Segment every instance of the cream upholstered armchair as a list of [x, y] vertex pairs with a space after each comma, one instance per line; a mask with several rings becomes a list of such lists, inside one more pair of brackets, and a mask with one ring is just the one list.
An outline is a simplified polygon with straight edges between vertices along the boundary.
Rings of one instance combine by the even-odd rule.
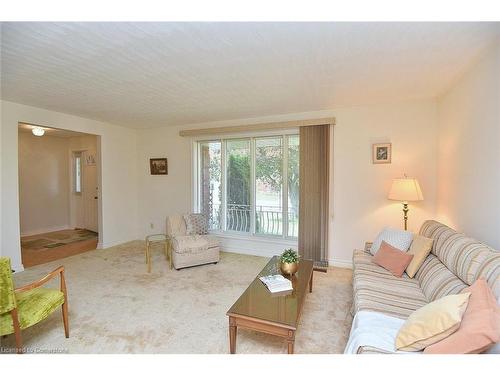
[[207, 234], [192, 234], [187, 228], [185, 219], [183, 215], [175, 215], [167, 217], [166, 225], [166, 233], [167, 233], [174, 269], [179, 269], [194, 266], [218, 262], [220, 249], [219, 241], [215, 236]]

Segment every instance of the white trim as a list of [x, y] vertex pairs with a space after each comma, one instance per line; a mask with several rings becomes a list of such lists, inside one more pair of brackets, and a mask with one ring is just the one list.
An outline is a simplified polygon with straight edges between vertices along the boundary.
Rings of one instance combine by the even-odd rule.
[[273, 256], [274, 255], [279, 255], [277, 254], [268, 254], [259, 250], [238, 248], [238, 249], [231, 247], [221, 246], [221, 252], [224, 252], [238, 254], [256, 256], [269, 258]]
[[114, 241], [106, 242], [98, 242], [96, 249], [106, 249], [111, 247], [120, 245], [131, 242], [136, 241], [143, 241], [145, 240], [136, 238], [130, 238], [132, 239]]
[[221, 210], [220, 228], [222, 231], [226, 231], [227, 217], [227, 208], [226, 204], [227, 196], [227, 187], [226, 180], [227, 176], [226, 165], [226, 143], [221, 141], [220, 140], [221, 148], [221, 178], [220, 182], [221, 196], [221, 202], [220, 200]]
[[210, 232], [210, 234], [218, 237], [224, 239], [232, 239], [250, 242], [257, 242], [270, 243], [278, 245], [297, 247], [298, 245], [298, 240], [285, 239], [280, 236], [276, 236], [256, 235], [238, 234], [242, 232], [231, 232], [225, 231], [227, 232]]
[[271, 257], [275, 255], [279, 255], [287, 248], [292, 248], [297, 249], [297, 241], [286, 241], [282, 239], [277, 239], [266, 237], [253, 236], [231, 235], [224, 234], [222, 235], [217, 235], [220, 241], [220, 246], [222, 250], [227, 252], [251, 255], [267, 257]]
[[250, 154], [250, 233], [256, 233], [256, 222], [255, 224], [256, 216], [256, 194], [257, 196], [256, 190], [257, 186], [256, 179], [256, 142], [255, 138], [249, 138]]
[[52, 232], [63, 230], [72, 229], [70, 225], [61, 225], [63, 226], [59, 226], [43, 228], [26, 232], [21, 232], [20, 237], [23, 237], [37, 235]]
[[23, 265], [21, 263], [20, 265], [14, 266], [11, 265], [11, 268], [15, 271], [13, 272], [17, 273], [21, 272], [25, 270]]
[[194, 142], [207, 141], [218, 141], [228, 139], [256, 138], [260, 137], [290, 135], [294, 135], [299, 134], [299, 128], [297, 127], [286, 129], [278, 129], [262, 131], [252, 131], [232, 133], [223, 134], [205, 135], [190, 137]]
[[353, 267], [352, 260], [346, 260], [335, 258], [331, 258], [333, 259], [329, 259], [328, 262], [329, 266], [335, 267], [342, 268], [352, 269]]
[[288, 147], [289, 143], [289, 135], [284, 135], [281, 137], [282, 145], [282, 190], [281, 194], [282, 214], [282, 233], [284, 237], [287, 237], [289, 233], [289, 222], [290, 214], [289, 216], [288, 197], [288, 187], [289, 183], [288, 176], [288, 156], [289, 151]]
[[195, 142], [191, 142], [191, 151], [192, 163], [190, 163], [191, 173], [190, 172], [191, 182], [191, 200], [190, 204], [191, 208], [191, 212], [195, 212], [195, 211], [199, 206], [200, 196], [199, 191], [199, 170], [198, 166], [199, 158], [199, 143]]

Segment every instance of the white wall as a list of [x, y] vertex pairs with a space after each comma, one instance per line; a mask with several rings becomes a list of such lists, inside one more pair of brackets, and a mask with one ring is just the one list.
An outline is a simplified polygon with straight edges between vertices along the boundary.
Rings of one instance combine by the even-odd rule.
[[[372, 239], [384, 225], [402, 227], [402, 205], [387, 200], [387, 194], [392, 178], [400, 177], [404, 173], [419, 179], [424, 195], [425, 201], [410, 205], [410, 229], [417, 230], [425, 219], [434, 218], [436, 198], [436, 169], [437, 147], [436, 106], [433, 100], [417, 102], [351, 108], [251, 119], [244, 119], [186, 126], [181, 128], [209, 127], [320, 117], [335, 116], [337, 121], [334, 131], [333, 164], [333, 179], [331, 199], [333, 217], [331, 221], [329, 257], [333, 264], [347, 265], [351, 263], [352, 250], [363, 246], [364, 241]], [[166, 127], [138, 132], [138, 147], [139, 207], [138, 224], [140, 236], [164, 230], [165, 217], [170, 214], [188, 212], [191, 208], [191, 140], [177, 135], [181, 127]], [[279, 253], [287, 243], [273, 244], [265, 242], [238, 241], [234, 239], [224, 239], [223, 245], [227, 249], [257, 254], [268, 255]], [[373, 165], [371, 161], [371, 144], [388, 141], [393, 142], [393, 163], [386, 165]], [[149, 176], [149, 162], [151, 157], [168, 157], [169, 176]], [[154, 223], [154, 229], [150, 228], [149, 223]]]
[[[166, 215], [191, 211], [191, 140], [178, 135], [180, 128], [211, 127], [334, 116], [338, 122], [334, 129], [333, 152], [333, 182], [330, 196], [331, 212], [329, 257], [333, 264], [350, 265], [352, 249], [361, 247], [365, 240], [371, 240], [382, 227], [388, 225], [398, 227], [402, 224], [401, 204], [386, 199], [391, 180], [405, 173], [419, 179], [424, 195], [425, 201], [410, 204], [410, 230], [416, 231], [425, 219], [437, 217], [452, 226], [499, 248], [500, 192], [500, 46], [496, 47], [487, 55], [446, 94], [439, 101], [429, 100], [359, 107], [227, 121], [137, 131], [92, 120], [3, 101], [1, 111], [2, 126], [1, 131], [1, 235], [2, 253], [11, 257], [15, 268], [22, 269], [19, 244], [19, 222], [17, 156], [17, 126], [20, 121], [99, 135], [97, 148], [102, 160], [102, 205], [101, 220], [102, 246], [106, 247], [157, 232], [164, 232]], [[266, 255], [278, 253], [287, 243], [248, 242], [226, 237], [223, 243], [226, 249]], [[380, 142], [393, 142], [393, 163], [388, 165], [372, 165], [371, 160], [371, 144]], [[165, 176], [149, 176], [149, 160], [153, 157], [168, 157], [169, 174]]]
[[69, 160], [68, 156], [69, 144], [68, 138], [64, 138], [46, 135], [42, 137], [36, 137], [26, 132], [19, 132], [19, 146], [18, 153], [19, 171], [20, 227], [21, 235], [28, 235], [64, 229], [69, 228], [69, 191], [70, 187], [69, 180]]
[[439, 144], [439, 163], [438, 214], [441, 221], [500, 250], [500, 41], [490, 51], [460, 79], [448, 93], [441, 98], [438, 104]]
[[22, 269], [19, 236], [18, 155], [18, 122], [23, 122], [99, 135], [98, 148], [102, 165], [100, 171], [101, 185], [100, 226], [99, 230], [101, 246], [106, 247], [138, 238], [137, 237], [137, 206], [138, 202], [137, 177], [136, 130], [130, 129], [92, 120], [5, 101], [2, 101], [1, 126], [2, 192], [2, 242], [1, 246], [2, 254], [10, 257], [14, 268], [18, 270]]
[[[436, 192], [436, 167], [437, 149], [436, 106], [434, 100], [421, 102], [341, 109], [334, 112], [337, 122], [334, 137], [334, 156], [333, 211], [334, 219], [332, 223], [330, 257], [335, 263], [350, 262], [353, 249], [362, 247], [365, 241], [373, 240], [383, 226], [402, 228], [402, 203], [387, 200], [387, 195], [393, 178], [402, 177], [404, 173], [419, 180], [425, 200], [421, 202], [410, 202], [408, 230], [418, 231], [423, 221], [435, 217]], [[392, 164], [372, 164], [371, 144], [392, 142]]]

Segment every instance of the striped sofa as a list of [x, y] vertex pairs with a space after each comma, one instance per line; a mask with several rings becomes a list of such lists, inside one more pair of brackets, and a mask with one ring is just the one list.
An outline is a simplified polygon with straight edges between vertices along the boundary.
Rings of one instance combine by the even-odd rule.
[[[405, 273], [402, 278], [395, 277], [388, 271], [372, 262], [372, 256], [369, 251], [371, 244], [367, 243], [364, 250], [355, 250], [353, 254], [353, 313], [363, 310], [375, 311], [400, 318], [405, 319], [414, 311], [428, 303], [447, 295], [459, 293], [479, 278], [485, 278], [500, 304], [500, 251], [497, 251], [478, 241], [454, 230], [436, 221], [430, 220], [423, 223], [419, 233], [423, 236], [434, 239], [432, 250], [412, 280]], [[366, 353], [383, 352], [371, 347], [361, 347], [358, 353]]]

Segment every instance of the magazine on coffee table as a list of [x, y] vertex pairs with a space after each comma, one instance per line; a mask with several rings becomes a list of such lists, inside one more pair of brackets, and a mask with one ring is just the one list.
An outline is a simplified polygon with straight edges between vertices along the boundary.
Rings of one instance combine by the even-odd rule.
[[283, 276], [278, 274], [279, 275], [274, 275], [264, 276], [259, 278], [266, 286], [271, 293], [275, 293], [293, 290], [292, 283], [291, 281]]

